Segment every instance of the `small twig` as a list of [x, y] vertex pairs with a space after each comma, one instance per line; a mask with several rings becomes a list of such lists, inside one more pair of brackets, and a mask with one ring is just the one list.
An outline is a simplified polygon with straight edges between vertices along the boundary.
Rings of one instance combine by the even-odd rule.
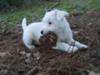
[[73, 51], [75, 45], [75, 41], [70, 44], [71, 45], [68, 49], [68, 51], [71, 47], [72, 46], [73, 46], [72, 51]]
[[52, 9], [58, 5], [59, 5], [60, 2], [56, 2], [53, 6], [52, 5], [50, 9]]
[[40, 69], [36, 66], [37, 67], [34, 67], [29, 71], [24, 75], [35, 75], [39, 70]]
[[[60, 1], [58, 2], [57, 2], [53, 5], [49, 7], [51, 8], [48, 8], [48, 10], [50, 10], [54, 8], [58, 5], [59, 5]], [[47, 8], [45, 8], [45, 12], [47, 10]]]

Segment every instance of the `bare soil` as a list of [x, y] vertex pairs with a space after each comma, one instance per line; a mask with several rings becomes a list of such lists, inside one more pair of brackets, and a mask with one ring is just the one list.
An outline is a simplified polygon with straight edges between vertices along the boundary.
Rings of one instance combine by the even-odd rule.
[[[100, 72], [100, 13], [98, 12], [89, 12], [85, 14], [72, 14], [72, 16], [70, 19], [71, 27], [74, 32], [75, 30], [74, 38], [79, 41], [88, 45], [89, 47], [89, 48], [85, 50], [81, 50], [75, 53], [68, 54], [68, 53], [60, 51], [61, 50], [43, 49], [37, 48], [34, 50], [40, 51], [41, 58], [37, 60], [31, 53], [30, 55], [30, 50], [25, 47], [22, 41], [22, 31], [21, 26], [17, 26], [11, 29], [5, 30], [5, 31], [0, 33], [0, 75], [88, 75], [88, 71], [91, 70], [95, 71], [96, 72]], [[3, 26], [3, 23], [0, 23], [1, 26]]]

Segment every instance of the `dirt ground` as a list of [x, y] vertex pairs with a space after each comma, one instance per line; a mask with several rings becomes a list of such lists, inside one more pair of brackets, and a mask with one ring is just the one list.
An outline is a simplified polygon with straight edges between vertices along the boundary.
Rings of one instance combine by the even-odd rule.
[[[27, 49], [24, 45], [22, 41], [22, 30], [20, 26], [17, 26], [11, 29], [6, 30], [2, 32], [0, 32], [0, 75], [88, 75], [88, 71], [92, 71], [91, 70], [96, 72], [100, 72], [100, 13], [98, 12], [89, 12], [85, 14], [73, 14], [71, 18], [70, 19], [71, 27], [74, 32], [75, 30], [74, 38], [79, 41], [88, 45], [89, 47], [89, 48], [85, 50], [81, 50], [75, 53], [73, 53], [69, 54], [65, 52], [61, 52], [60, 50], [49, 50], [36, 48], [36, 50], [39, 50], [40, 52], [41, 57], [38, 61], [32, 54], [31, 55], [29, 49]], [[3, 23], [0, 23], [1, 26], [3, 26]]]

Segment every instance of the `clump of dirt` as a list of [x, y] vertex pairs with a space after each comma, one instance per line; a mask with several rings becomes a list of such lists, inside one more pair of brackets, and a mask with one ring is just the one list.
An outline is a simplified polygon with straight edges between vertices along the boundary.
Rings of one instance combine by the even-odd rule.
[[88, 12], [90, 13], [75, 15], [74, 13], [70, 19], [70, 21], [71, 27], [74, 32], [74, 36], [76, 40], [78, 40], [83, 43], [87, 44], [90, 47], [86, 50], [81, 50], [75, 53], [68, 54], [68, 53], [58, 50], [39, 48], [39, 47], [34, 50], [38, 50], [40, 52], [41, 58], [38, 60], [36, 60], [32, 54], [31, 55], [29, 49], [27, 49], [24, 45], [22, 41], [22, 32], [21, 26], [18, 26], [12, 29], [10, 29], [4, 32], [0, 33], [0, 75], [82, 75], [80, 74], [88, 75], [87, 70], [99, 71], [100, 73], [100, 13], [98, 12], [91, 12], [93, 13]]

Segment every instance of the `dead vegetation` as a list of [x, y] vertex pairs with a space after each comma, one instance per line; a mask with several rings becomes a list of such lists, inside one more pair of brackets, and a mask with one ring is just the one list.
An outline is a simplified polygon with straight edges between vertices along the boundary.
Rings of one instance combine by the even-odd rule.
[[[74, 35], [75, 39], [80, 39], [79, 41], [83, 42], [84, 43], [88, 44], [89, 48], [90, 49], [85, 50], [81, 50], [75, 53], [67, 54], [69, 53], [62, 52], [58, 50], [55, 50], [43, 48], [35, 48], [40, 52], [41, 58], [38, 60], [36, 60], [32, 53], [30, 55], [30, 51], [23, 45], [22, 38], [22, 30], [20, 26], [15, 27], [15, 28], [3, 31], [0, 34], [0, 75], [89, 75], [88, 71], [92, 70], [90, 71], [100, 72], [100, 13], [98, 12], [93, 12], [91, 13], [89, 12], [85, 14], [79, 14], [75, 15], [75, 14], [71, 17], [70, 21], [72, 29], [76, 34]], [[3, 26], [3, 23], [0, 23], [1, 26]]]

